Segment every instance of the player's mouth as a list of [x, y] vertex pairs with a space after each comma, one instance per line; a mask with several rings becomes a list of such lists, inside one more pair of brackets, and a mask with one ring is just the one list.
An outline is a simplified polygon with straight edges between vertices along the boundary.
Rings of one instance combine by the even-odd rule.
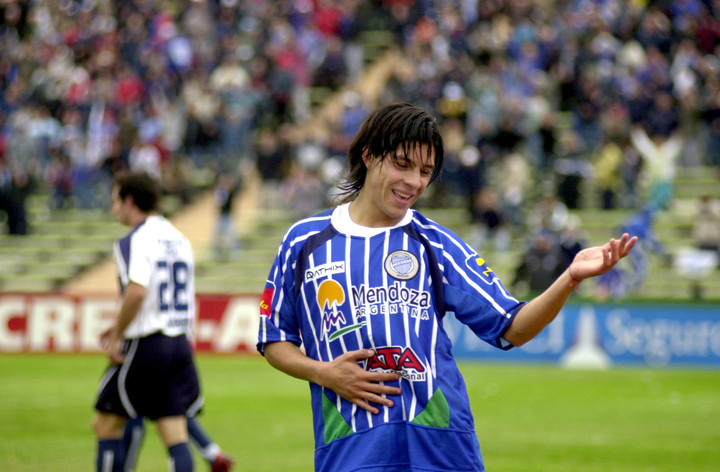
[[409, 202], [413, 198], [413, 194], [404, 193], [393, 190], [394, 195], [400, 202], [405, 203]]

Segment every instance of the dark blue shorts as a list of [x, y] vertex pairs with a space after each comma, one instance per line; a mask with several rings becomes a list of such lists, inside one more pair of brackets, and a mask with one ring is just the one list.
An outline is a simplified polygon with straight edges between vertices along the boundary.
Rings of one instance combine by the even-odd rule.
[[125, 362], [120, 365], [114, 364], [109, 366], [99, 386], [95, 410], [132, 418], [142, 416], [154, 420], [164, 417], [195, 414], [202, 406], [199, 383], [191, 346], [186, 336], [168, 337], [158, 332], [147, 337], [125, 340]]

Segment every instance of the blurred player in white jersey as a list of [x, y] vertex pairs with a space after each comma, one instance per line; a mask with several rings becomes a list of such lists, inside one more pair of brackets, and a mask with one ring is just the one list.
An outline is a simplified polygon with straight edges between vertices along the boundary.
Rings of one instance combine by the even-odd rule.
[[188, 445], [188, 419], [200, 410], [203, 401], [188, 334], [195, 314], [194, 257], [190, 241], [158, 212], [160, 192], [158, 183], [146, 173], [125, 173], [116, 178], [111, 197], [111, 208], [118, 221], [133, 228], [128, 234], [114, 243], [114, 252], [122, 295], [121, 307], [113, 326], [101, 335], [101, 344], [111, 362], [98, 389], [93, 427], [98, 443], [96, 467], [98, 471], [121, 472], [125, 470], [128, 452], [122, 431], [129, 418], [146, 417], [154, 422], [169, 454], [171, 472], [193, 471], [193, 460]]
[[636, 241], [626, 234], [599, 247], [584, 249], [547, 290], [528, 303], [513, 298], [481, 257], [454, 233], [411, 209], [428, 185], [440, 172], [443, 160], [443, 141], [435, 121], [427, 112], [404, 102], [381, 107], [368, 116], [351, 145], [348, 157], [349, 171], [338, 206], [297, 222], [286, 233], [271, 269], [261, 301], [258, 349], [272, 366], [288, 374], [310, 382], [315, 436], [315, 470], [326, 472], [429, 472], [485, 471], [466, 389], [452, 354], [450, 340], [443, 327], [443, 317], [450, 311], [484, 341], [503, 350], [527, 343], [555, 318], [575, 286], [583, 279], [605, 273], [630, 252]]

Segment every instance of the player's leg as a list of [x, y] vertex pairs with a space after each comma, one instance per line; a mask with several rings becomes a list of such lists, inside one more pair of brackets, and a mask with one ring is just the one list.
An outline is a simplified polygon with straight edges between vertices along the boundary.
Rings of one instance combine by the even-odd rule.
[[118, 381], [122, 375], [125, 380], [125, 370], [118, 365], [109, 365], [98, 387], [95, 405], [95, 414], [92, 421], [92, 425], [98, 444], [96, 462], [97, 472], [123, 472], [126, 456], [126, 450], [123, 438], [123, 428], [130, 415], [122, 401], [120, 393], [123, 382]]
[[227, 455], [222, 452], [220, 448], [210, 437], [201, 426], [197, 418], [193, 416], [188, 418], [188, 432], [191, 443], [197, 448], [200, 453], [211, 465], [211, 472], [226, 472], [232, 469], [233, 461]]
[[125, 472], [130, 472], [135, 470], [139, 453], [144, 437], [144, 432], [145, 430], [143, 417], [139, 416], [133, 419], [129, 419], [125, 424], [123, 438], [126, 452], [125, 467]]
[[170, 337], [159, 335], [154, 337], [152, 347], [156, 362], [153, 368], [159, 369], [157, 373], [160, 378], [155, 393], [154, 401], [149, 405], [147, 417], [155, 421], [159, 433], [168, 451], [170, 458], [170, 471], [175, 472], [193, 472], [193, 459], [189, 446], [188, 439], [187, 416], [196, 403], [200, 409], [202, 402], [199, 381], [190, 344], [185, 336]]
[[123, 437], [123, 428], [127, 418], [112, 413], [96, 411], [92, 424], [98, 445], [96, 460], [96, 468], [97, 472], [123, 472], [126, 453]]
[[187, 420], [185, 416], [172, 416], [160, 418], [156, 421], [158, 432], [162, 439], [169, 453], [170, 467], [170, 472], [192, 472], [194, 466], [191, 452], [188, 443]]

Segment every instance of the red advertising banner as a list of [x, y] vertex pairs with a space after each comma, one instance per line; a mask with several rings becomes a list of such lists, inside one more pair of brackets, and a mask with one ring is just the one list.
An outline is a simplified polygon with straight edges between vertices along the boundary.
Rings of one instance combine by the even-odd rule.
[[[97, 352], [99, 335], [108, 327], [114, 318], [119, 301], [116, 296], [73, 296], [58, 294], [16, 294], [2, 293], [0, 297], [0, 353], [25, 352]], [[258, 332], [260, 296], [197, 295], [198, 316], [194, 328], [194, 341], [198, 352], [254, 352]]]

